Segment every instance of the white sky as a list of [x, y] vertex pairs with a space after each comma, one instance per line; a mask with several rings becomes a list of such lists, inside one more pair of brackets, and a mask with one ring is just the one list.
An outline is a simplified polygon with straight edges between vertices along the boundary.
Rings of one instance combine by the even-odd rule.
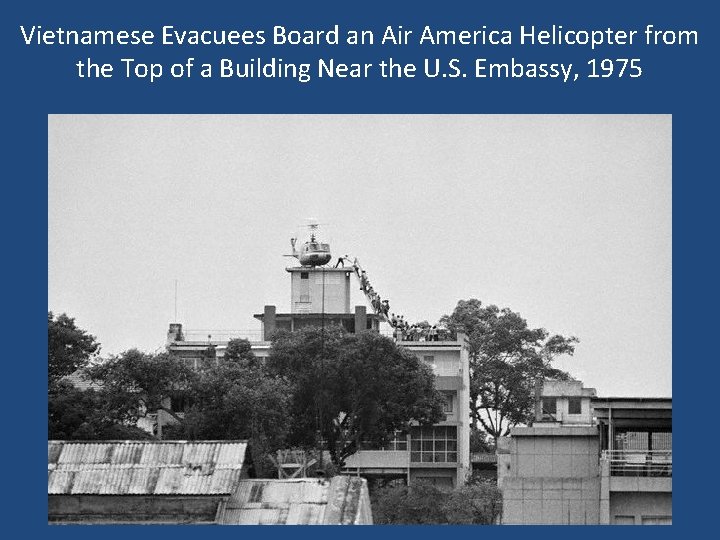
[[191, 329], [260, 329], [252, 315], [270, 303], [289, 311], [289, 275], [284, 271], [290, 238], [311, 215], [324, 223], [334, 254], [357, 256], [378, 292], [410, 320], [436, 321], [460, 300], [473, 297], [521, 312], [531, 325], [580, 338], [575, 356], [557, 364], [603, 395], [671, 396], [671, 116], [432, 116], [264, 116], [49, 116], [49, 156], [48, 307], [75, 317], [79, 325], [97, 336], [104, 353], [116, 353], [134, 346], [151, 351], [163, 346], [168, 325], [174, 317], [174, 283], [179, 280], [178, 320]]

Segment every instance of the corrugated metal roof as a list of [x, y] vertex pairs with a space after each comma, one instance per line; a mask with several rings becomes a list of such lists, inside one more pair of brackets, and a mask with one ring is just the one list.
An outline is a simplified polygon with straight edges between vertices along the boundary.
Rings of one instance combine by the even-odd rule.
[[234, 494], [220, 509], [217, 522], [221, 524], [290, 525], [325, 524], [356, 524], [372, 522], [366, 480], [356, 477], [338, 476], [331, 480], [311, 479], [267, 480], [243, 480]]
[[235, 491], [242, 476], [246, 447], [246, 441], [112, 441], [90, 442], [48, 441], [48, 494], [85, 494], [136, 495], [164, 494], [179, 495], [230, 495]]

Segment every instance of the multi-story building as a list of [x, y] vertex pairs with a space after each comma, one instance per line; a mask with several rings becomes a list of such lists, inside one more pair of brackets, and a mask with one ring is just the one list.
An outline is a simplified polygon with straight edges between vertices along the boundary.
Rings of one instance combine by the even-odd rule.
[[599, 431], [601, 453], [600, 460], [600, 524], [672, 524], [672, 400], [668, 398], [633, 398], [611, 397], [594, 399], [592, 404]]
[[436, 379], [436, 386], [445, 396], [445, 420], [433, 426], [412, 426], [409, 431], [396, 434], [395, 439], [385, 448], [366, 447], [346, 460], [346, 471], [360, 474], [368, 477], [403, 478], [409, 483], [415, 480], [423, 480], [448, 489], [463, 484], [470, 472], [469, 436], [470, 432], [469, 397], [469, 359], [464, 336], [458, 333], [456, 339], [447, 341], [399, 341], [401, 345], [412, 352], [433, 368]]
[[[404, 341], [401, 335], [395, 338], [401, 345], [431, 366], [436, 376], [436, 386], [445, 396], [445, 420], [434, 426], [412, 426], [408, 432], [397, 433], [387, 448], [365, 448], [349, 458], [346, 463], [346, 471], [370, 477], [401, 478], [409, 482], [415, 479], [423, 479], [445, 487], [452, 487], [462, 484], [470, 471], [469, 440], [469, 359], [464, 336], [460, 333], [451, 340], [435, 341]], [[220, 361], [230, 338], [243, 337], [250, 339], [253, 352], [259, 357], [268, 357], [272, 334], [280, 329], [293, 331], [306, 326], [340, 326], [349, 332], [380, 331], [381, 316], [367, 309], [366, 305], [356, 305], [351, 310], [351, 290], [354, 271], [350, 268], [333, 268], [321, 266], [295, 266], [286, 269], [291, 278], [290, 311], [279, 313], [274, 305], [266, 305], [262, 313], [254, 315], [262, 324], [258, 333], [185, 332], [180, 324], [170, 323], [167, 340], [168, 350], [194, 364]]]
[[669, 524], [672, 520], [672, 403], [670, 398], [598, 398], [594, 389], [584, 388], [579, 381], [547, 381], [537, 390], [535, 420], [531, 426], [512, 427], [510, 436], [498, 442], [498, 484], [504, 493], [503, 524]]

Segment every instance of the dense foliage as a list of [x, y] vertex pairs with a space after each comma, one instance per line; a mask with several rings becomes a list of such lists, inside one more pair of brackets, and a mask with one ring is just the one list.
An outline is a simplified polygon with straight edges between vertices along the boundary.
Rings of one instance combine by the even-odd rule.
[[470, 394], [471, 399], [470, 408], [473, 425], [479, 425], [493, 440], [508, 434], [510, 427], [527, 422], [531, 418], [533, 409], [533, 389], [535, 380], [539, 378], [560, 380], [570, 378], [567, 373], [553, 367], [552, 363], [559, 355], [573, 355], [577, 338], [551, 334], [544, 328], [530, 328], [521, 315], [506, 308], [501, 309], [494, 305], [484, 306], [478, 299], [460, 300], [453, 313], [442, 318], [440, 323], [450, 331], [462, 331], [467, 335], [469, 344], [471, 377]]
[[297, 331], [276, 334], [266, 368], [268, 373], [283, 377], [291, 384], [289, 445], [294, 446], [324, 448], [329, 451], [332, 462], [338, 467], [342, 467], [347, 457], [356, 452], [361, 442], [384, 445], [395, 430], [406, 429], [412, 419], [422, 424], [438, 422], [442, 417], [442, 397], [434, 388], [433, 372], [413, 354], [397, 346], [393, 341], [374, 332], [346, 333], [338, 328], [323, 329], [311, 327]]
[[64, 314], [55, 317], [52, 312], [48, 312], [48, 378], [50, 386], [64, 377], [70, 375], [79, 369], [87, 365], [98, 352], [100, 347], [93, 336], [76, 326], [74, 319]]
[[[49, 437], [63, 439], [141, 438], [148, 436], [136, 427], [138, 420], [149, 414], [157, 414], [155, 437], [206, 440], [248, 439], [257, 471], [263, 472], [271, 468], [271, 457], [277, 449], [297, 447], [318, 451], [328, 451], [335, 469], [343, 466], [346, 458], [358, 450], [360, 442], [386, 443], [395, 430], [406, 429], [412, 419], [422, 423], [433, 423], [442, 418], [442, 397], [434, 388], [432, 371], [413, 355], [376, 333], [348, 334], [338, 328], [325, 329], [309, 328], [293, 333], [279, 333], [273, 342], [269, 359], [265, 363], [255, 357], [247, 340], [231, 340], [222, 359], [215, 358], [214, 352], [192, 367], [170, 353], [151, 354], [132, 349], [89, 364], [90, 355], [72, 365], [86, 366], [77, 372], [93, 389], [81, 390], [59, 379], [49, 391]], [[97, 350], [93, 338], [87, 342], [86, 351]], [[77, 339], [89, 335], [73, 326]], [[185, 403], [182, 411], [172, 406], [173, 401]], [[59, 349], [53, 346], [49, 351], [49, 363], [53, 362], [52, 351]], [[49, 316], [49, 326], [55, 323]]]
[[394, 486], [383, 488], [374, 493], [372, 499], [372, 508], [374, 523], [379, 524], [496, 524], [502, 510], [502, 496], [497, 486], [491, 483], [471, 483], [454, 490], [443, 490], [431, 484], [421, 481], [415, 481], [409, 486]]

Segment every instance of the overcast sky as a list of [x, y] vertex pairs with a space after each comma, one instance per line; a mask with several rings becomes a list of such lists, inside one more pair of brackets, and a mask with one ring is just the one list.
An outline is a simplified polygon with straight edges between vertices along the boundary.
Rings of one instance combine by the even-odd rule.
[[79, 325], [97, 336], [106, 355], [134, 347], [152, 351], [163, 346], [168, 325], [174, 318], [174, 280], [179, 282], [178, 320], [191, 329], [260, 329], [252, 315], [269, 303], [289, 312], [290, 279], [285, 270], [290, 239], [310, 216], [320, 220], [335, 255], [358, 257], [377, 292], [408, 319], [434, 321], [452, 310], [459, 299], [475, 298], [520, 312], [531, 325], [580, 338], [575, 356], [557, 364], [603, 395], [671, 396], [671, 116], [430, 116], [262, 116], [50, 116], [49, 117], [49, 155], [48, 308], [75, 317]]

